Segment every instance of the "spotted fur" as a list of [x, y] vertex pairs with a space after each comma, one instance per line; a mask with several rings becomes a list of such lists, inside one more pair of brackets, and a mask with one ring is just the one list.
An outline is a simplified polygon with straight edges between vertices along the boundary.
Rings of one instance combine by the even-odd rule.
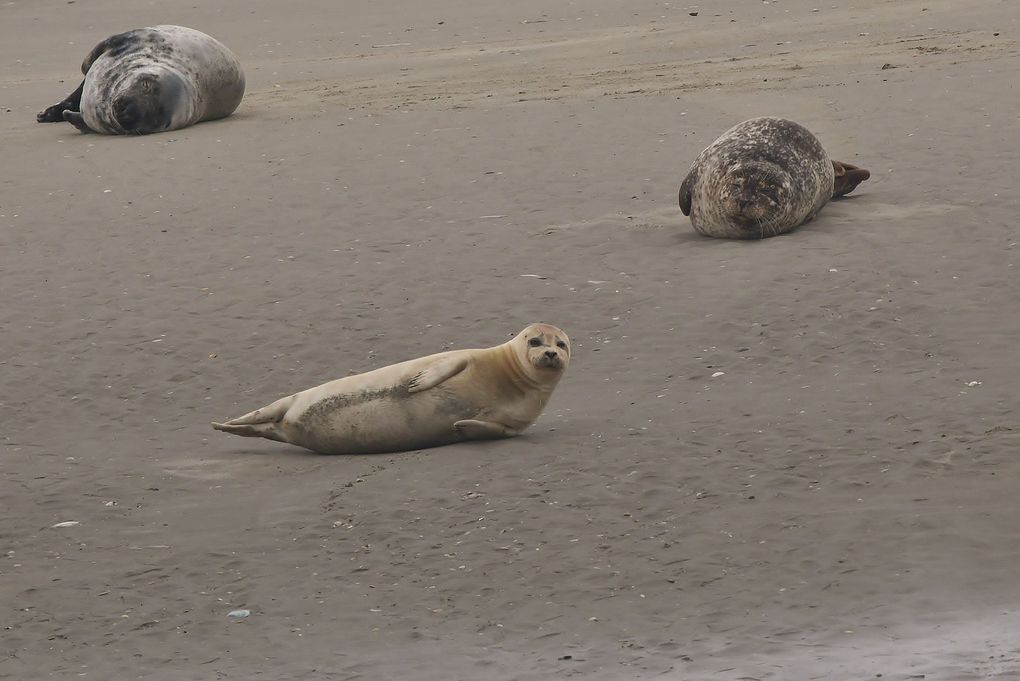
[[237, 108], [244, 94], [245, 80], [243, 70], [237, 57], [219, 41], [199, 31], [181, 26], [161, 25], [148, 28], [136, 29], [109, 37], [97, 45], [82, 62], [83, 83], [74, 93], [39, 114], [36, 119], [42, 122], [69, 121], [81, 130], [110, 134], [145, 134], [182, 128], [198, 122], [228, 116]]
[[[869, 175], [866, 170], [832, 161], [817, 138], [808, 130], [795, 122], [783, 118], [761, 117], [738, 124], [719, 137], [697, 157], [680, 188], [679, 201], [682, 212], [689, 216], [696, 231], [707, 236], [723, 238], [760, 239], [789, 232], [812, 219], [834, 195], [836, 172], [844, 172], [844, 179], [839, 187], [841, 194], [848, 193]], [[852, 169], [854, 175], [846, 176], [847, 169]]]

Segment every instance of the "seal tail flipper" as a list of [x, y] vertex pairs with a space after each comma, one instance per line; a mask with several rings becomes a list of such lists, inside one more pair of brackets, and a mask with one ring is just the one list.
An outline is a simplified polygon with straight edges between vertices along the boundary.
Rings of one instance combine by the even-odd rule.
[[[295, 395], [291, 395], [280, 399], [266, 406], [248, 413], [219, 425], [232, 426], [269, 424], [276, 423], [283, 419], [287, 411], [294, 402]], [[222, 428], [216, 428], [220, 430], [225, 430]], [[213, 423], [214, 427], [218, 425]]]
[[249, 425], [232, 425], [228, 423], [222, 423], [212, 422], [211, 424], [214, 429], [245, 437], [260, 437], [281, 442], [287, 442], [284, 438], [277, 430], [277, 424], [274, 422]]
[[246, 437], [259, 437], [282, 442], [286, 442], [285, 438], [279, 433], [277, 425], [284, 417], [287, 411], [294, 402], [295, 395], [290, 395], [274, 402], [264, 407], [224, 423], [212, 422], [211, 424], [214, 429]]
[[835, 198], [843, 196], [850, 193], [862, 182], [870, 179], [870, 172], [867, 170], [848, 163], [832, 160], [835, 174], [834, 183], [834, 187], [832, 197]]
[[43, 123], [60, 122], [64, 122], [63, 112], [67, 110], [74, 111], [80, 111], [80, 103], [84, 85], [84, 80], [77, 89], [60, 102], [49, 107], [37, 115], [37, 122]]

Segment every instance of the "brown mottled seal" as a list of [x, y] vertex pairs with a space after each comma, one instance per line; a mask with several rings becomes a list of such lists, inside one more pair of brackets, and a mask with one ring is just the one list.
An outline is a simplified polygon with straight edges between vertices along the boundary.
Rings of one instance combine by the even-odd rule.
[[506, 343], [490, 348], [447, 351], [342, 378], [283, 398], [267, 406], [227, 422], [211, 424], [215, 429], [243, 436], [258, 437], [294, 444], [325, 454], [379, 453], [431, 447], [465, 440], [502, 438], [519, 434], [538, 418], [570, 361], [569, 337], [554, 325], [532, 324]]
[[173, 25], [160, 25], [130, 31], [109, 37], [97, 45], [81, 64], [85, 79], [74, 93], [37, 115], [38, 122], [68, 121], [81, 131], [111, 134], [146, 134], [182, 128], [201, 121], [217, 119], [230, 115], [239, 105], [245, 91], [245, 77], [238, 58], [219, 41], [197, 30]]
[[742, 122], [724, 133], [700, 154], [694, 162], [679, 191], [679, 202], [683, 214], [689, 216], [695, 231], [708, 236], [723, 238], [758, 239], [786, 233], [812, 219], [830, 199], [847, 194], [870, 177], [870, 172], [849, 164], [831, 160], [819, 141], [810, 131], [795, 122], [781, 118], [761, 117]]

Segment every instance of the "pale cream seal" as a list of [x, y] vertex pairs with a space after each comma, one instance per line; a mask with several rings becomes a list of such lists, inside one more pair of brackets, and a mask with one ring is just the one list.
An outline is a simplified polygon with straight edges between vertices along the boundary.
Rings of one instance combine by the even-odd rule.
[[213, 423], [213, 428], [245, 437], [260, 437], [293, 444], [321, 453], [336, 454], [373, 453], [425, 448], [467, 440], [500, 438], [517, 435], [538, 418], [570, 361], [570, 342], [564, 331], [548, 324], [532, 324], [506, 343], [490, 348], [453, 350], [395, 364], [361, 374], [341, 378], [283, 398], [264, 407], [224, 423]]

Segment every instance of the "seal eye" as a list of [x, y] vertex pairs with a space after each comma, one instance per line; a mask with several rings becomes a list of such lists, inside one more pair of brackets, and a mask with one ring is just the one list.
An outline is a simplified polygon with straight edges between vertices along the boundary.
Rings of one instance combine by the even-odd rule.
[[559, 348], [564, 349], [568, 348], [567, 347], [565, 342], [561, 340], [558, 340], [556, 344]]
[[538, 347], [542, 345], [542, 340], [538, 337], [533, 337], [528, 341], [529, 347]]

